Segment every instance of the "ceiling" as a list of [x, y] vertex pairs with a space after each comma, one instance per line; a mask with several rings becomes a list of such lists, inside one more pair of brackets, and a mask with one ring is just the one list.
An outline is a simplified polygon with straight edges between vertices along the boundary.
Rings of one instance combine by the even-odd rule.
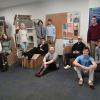
[[44, 1], [42, 0], [0, 0], [0, 9], [10, 7], [19, 5], [28, 4], [33, 2]]

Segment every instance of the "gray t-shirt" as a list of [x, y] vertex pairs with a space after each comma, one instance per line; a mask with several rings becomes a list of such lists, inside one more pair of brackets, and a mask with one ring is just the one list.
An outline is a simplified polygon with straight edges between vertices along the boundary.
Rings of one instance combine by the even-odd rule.
[[52, 53], [48, 52], [45, 56], [46, 59], [48, 60], [52, 60], [56, 61], [56, 60], [58, 56], [58, 54], [56, 52]]

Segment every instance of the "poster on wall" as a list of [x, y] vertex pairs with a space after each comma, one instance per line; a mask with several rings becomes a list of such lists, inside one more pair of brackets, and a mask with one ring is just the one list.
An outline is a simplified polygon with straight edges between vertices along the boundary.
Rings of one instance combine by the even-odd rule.
[[64, 23], [62, 27], [63, 37], [66, 37], [68, 30], [68, 24], [66, 23]]
[[[66, 37], [64, 36], [69, 37], [77, 37], [79, 35], [80, 29], [80, 13], [78, 12], [68, 12], [66, 15], [67, 22], [66, 23], [67, 26], [66, 31], [63, 31], [63, 36]], [[64, 30], [64, 26], [63, 29], [61, 30]], [[67, 35], [64, 35], [65, 34]]]
[[89, 25], [91, 25], [90, 21], [91, 21], [92, 16], [96, 16], [98, 20], [99, 24], [100, 22], [100, 7], [95, 7], [97, 8], [90, 8], [89, 11]]
[[79, 28], [80, 24], [80, 16], [78, 12], [74, 12], [76, 13], [73, 13], [73, 18], [74, 30], [74, 36], [78, 36], [79, 34], [80, 26]]

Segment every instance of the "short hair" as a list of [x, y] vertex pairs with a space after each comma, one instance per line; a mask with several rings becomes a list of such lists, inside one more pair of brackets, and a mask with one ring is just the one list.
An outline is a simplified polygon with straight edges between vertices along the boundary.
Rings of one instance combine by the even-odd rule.
[[49, 49], [52, 48], [54, 48], [55, 50], [55, 46], [53, 45], [49, 45]]
[[89, 56], [90, 55], [90, 51], [89, 46], [88, 48], [87, 46], [83, 48], [83, 52], [86, 48], [89, 52]]
[[83, 48], [84, 49], [82, 50], [87, 49], [89, 50], [89, 46], [88, 48], [87, 46]]
[[38, 26], [41, 22], [43, 25], [43, 22], [44, 21], [40, 20], [38, 22]]
[[96, 16], [92, 16], [92, 18], [96, 18], [97, 20], [97, 17]]
[[52, 19], [49, 18], [48, 21], [52, 22]]
[[43, 37], [39, 38], [42, 40], [42, 39], [45, 40], [45, 38]]

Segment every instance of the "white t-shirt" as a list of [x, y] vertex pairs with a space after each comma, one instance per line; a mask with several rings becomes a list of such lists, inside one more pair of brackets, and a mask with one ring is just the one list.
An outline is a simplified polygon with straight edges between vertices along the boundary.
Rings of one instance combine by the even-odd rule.
[[28, 39], [27, 30], [19, 30], [19, 37], [20, 43], [24, 42], [28, 42]]

